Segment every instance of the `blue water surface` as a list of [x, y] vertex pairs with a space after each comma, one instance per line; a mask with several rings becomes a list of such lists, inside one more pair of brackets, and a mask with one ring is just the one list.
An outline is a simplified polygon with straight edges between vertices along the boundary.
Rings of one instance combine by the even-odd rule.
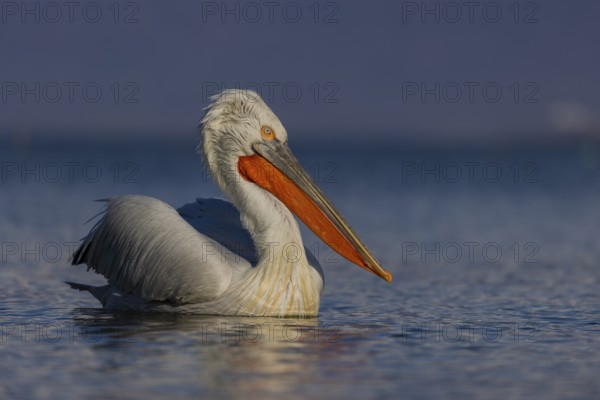
[[202, 396], [237, 398], [525, 398], [564, 399], [597, 397], [600, 390], [600, 268], [600, 161], [598, 148], [590, 144], [520, 149], [439, 149], [435, 151], [396, 146], [326, 147], [292, 146], [302, 163], [394, 278], [391, 285], [342, 259], [303, 227], [305, 244], [315, 252], [325, 271], [326, 284], [318, 319], [265, 319], [135, 314], [104, 312], [90, 295], [68, 289], [63, 280], [102, 284], [104, 278], [68, 263], [69, 253], [92, 225], [84, 223], [102, 208], [92, 200], [130, 193], [150, 195], [177, 207], [198, 197], [220, 196], [194, 151], [194, 144], [164, 141], [160, 143], [4, 143], [1, 149], [0, 205], [3, 211], [0, 226], [0, 398], [76, 399], [187, 398]]

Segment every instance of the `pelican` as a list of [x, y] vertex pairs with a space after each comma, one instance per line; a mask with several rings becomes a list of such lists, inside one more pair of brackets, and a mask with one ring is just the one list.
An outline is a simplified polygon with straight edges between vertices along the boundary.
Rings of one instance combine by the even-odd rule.
[[314, 255], [305, 247], [294, 214], [330, 247], [351, 262], [391, 283], [391, 274], [382, 267], [297, 161], [287, 144], [288, 135], [280, 120], [255, 92], [244, 90], [226, 90], [212, 98], [202, 122], [201, 142], [198, 147], [214, 180], [232, 203], [218, 199], [199, 199], [176, 210], [160, 200], [140, 195], [128, 195], [109, 199], [99, 219], [71, 257], [72, 265], [87, 264], [88, 268], [104, 276], [109, 283], [103, 287], [67, 282], [72, 288], [89, 292], [99, 300], [106, 309], [192, 313], [208, 315], [286, 317], [315, 317], [318, 313], [324, 279], [322, 269]]

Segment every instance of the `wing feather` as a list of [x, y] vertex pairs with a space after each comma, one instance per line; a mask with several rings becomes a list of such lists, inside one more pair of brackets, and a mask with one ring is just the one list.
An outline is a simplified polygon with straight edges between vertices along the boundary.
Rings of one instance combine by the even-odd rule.
[[236, 255], [245, 259], [254, 265], [258, 262], [258, 256], [251, 235], [242, 225], [239, 211], [230, 202], [219, 199], [202, 199], [198, 198], [195, 202], [184, 205], [177, 210], [182, 217], [199, 232], [211, 238], [223, 246]]
[[[185, 206], [178, 212], [164, 202], [145, 196], [124, 196], [110, 199], [103, 214], [71, 258], [74, 265], [84, 263], [91, 269], [105, 276], [111, 284], [126, 294], [134, 294], [146, 301], [167, 301], [180, 304], [204, 302], [218, 297], [232, 283], [232, 277], [239, 275], [240, 271], [251, 267], [250, 263], [242, 257], [232, 257], [218, 240], [223, 237], [230, 227], [242, 226], [235, 222], [235, 215], [229, 215], [230, 220], [213, 217], [199, 229], [186, 222], [185, 218], [199, 226], [202, 213], [191, 214], [192, 209]], [[238, 233], [243, 240], [247, 240], [242, 233]]]

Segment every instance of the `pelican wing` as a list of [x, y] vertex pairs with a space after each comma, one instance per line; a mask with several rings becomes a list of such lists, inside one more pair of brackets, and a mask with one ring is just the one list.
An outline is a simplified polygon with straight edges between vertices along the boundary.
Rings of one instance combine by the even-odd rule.
[[[182, 217], [199, 232], [211, 238], [226, 248], [226, 252], [234, 253], [234, 259], [244, 259], [253, 266], [258, 263], [259, 257], [253, 240], [249, 232], [243, 227], [238, 209], [229, 202], [219, 199], [198, 199], [194, 202], [184, 205], [177, 210]], [[305, 245], [304, 247], [308, 262], [324, 279], [322, 269], [317, 259]], [[244, 272], [248, 266], [247, 262], [240, 265], [235, 263], [233, 280], [237, 280], [237, 276]]]
[[239, 211], [230, 202], [219, 199], [202, 199], [198, 198], [195, 202], [184, 205], [177, 210], [182, 217], [199, 232], [213, 239], [232, 253], [246, 260], [254, 265], [258, 262], [258, 257], [254, 243], [250, 234], [242, 225]]
[[[100, 219], [73, 255], [72, 261], [74, 265], [85, 263], [93, 270], [105, 276], [110, 284], [126, 294], [133, 294], [146, 301], [164, 301], [180, 304], [205, 302], [216, 298], [223, 293], [232, 282], [251, 266], [247, 260], [232, 253], [218, 241], [228, 230], [242, 228], [238, 218], [236, 223], [235, 216], [224, 212], [222, 221], [218, 216], [202, 219], [207, 214], [200, 209], [194, 214], [188, 204], [180, 209], [181, 214], [164, 202], [145, 196], [123, 196], [110, 199]], [[188, 218], [194, 226], [184, 220]]]

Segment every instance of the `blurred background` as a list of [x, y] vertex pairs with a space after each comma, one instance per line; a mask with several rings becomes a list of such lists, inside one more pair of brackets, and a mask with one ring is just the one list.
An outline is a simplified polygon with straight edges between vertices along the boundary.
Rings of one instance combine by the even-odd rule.
[[[0, 1], [0, 343], [0, 398], [123, 398], [220, 396], [245, 398], [249, 392], [265, 398], [343, 398], [388, 397], [537, 398], [592, 398], [600, 389], [596, 371], [600, 368], [599, 229], [600, 223], [600, 55], [600, 3], [591, 0], [497, 1], [143, 1]], [[395, 279], [391, 286], [348, 263], [301, 226], [305, 243], [324, 266], [326, 285], [317, 326], [330, 327], [325, 339], [246, 339], [230, 332], [205, 336], [204, 327], [241, 322], [190, 316], [181, 318], [104, 313], [92, 296], [67, 289], [64, 280], [103, 285], [104, 278], [68, 264], [69, 256], [93, 223], [85, 223], [102, 209], [94, 200], [125, 194], [146, 194], [178, 207], [199, 197], [221, 197], [196, 151], [200, 121], [211, 96], [228, 87], [257, 90], [286, 126], [291, 147], [307, 170]]]
[[475, 144], [542, 144], [584, 136], [597, 137], [599, 126], [600, 56], [596, 49], [600, 27], [592, 21], [600, 7], [595, 1], [550, 1], [538, 2], [368, 2], [223, 2], [159, 1], [99, 3], [3, 2], [0, 18], [2, 62], [0, 66], [2, 81], [0, 127], [3, 137], [25, 142], [39, 138], [97, 139], [157, 137], [168, 142], [192, 135], [208, 97], [225, 88], [239, 87], [257, 90], [275, 109], [293, 134], [293, 142], [312, 142], [316, 140], [400, 143], [471, 145]]

